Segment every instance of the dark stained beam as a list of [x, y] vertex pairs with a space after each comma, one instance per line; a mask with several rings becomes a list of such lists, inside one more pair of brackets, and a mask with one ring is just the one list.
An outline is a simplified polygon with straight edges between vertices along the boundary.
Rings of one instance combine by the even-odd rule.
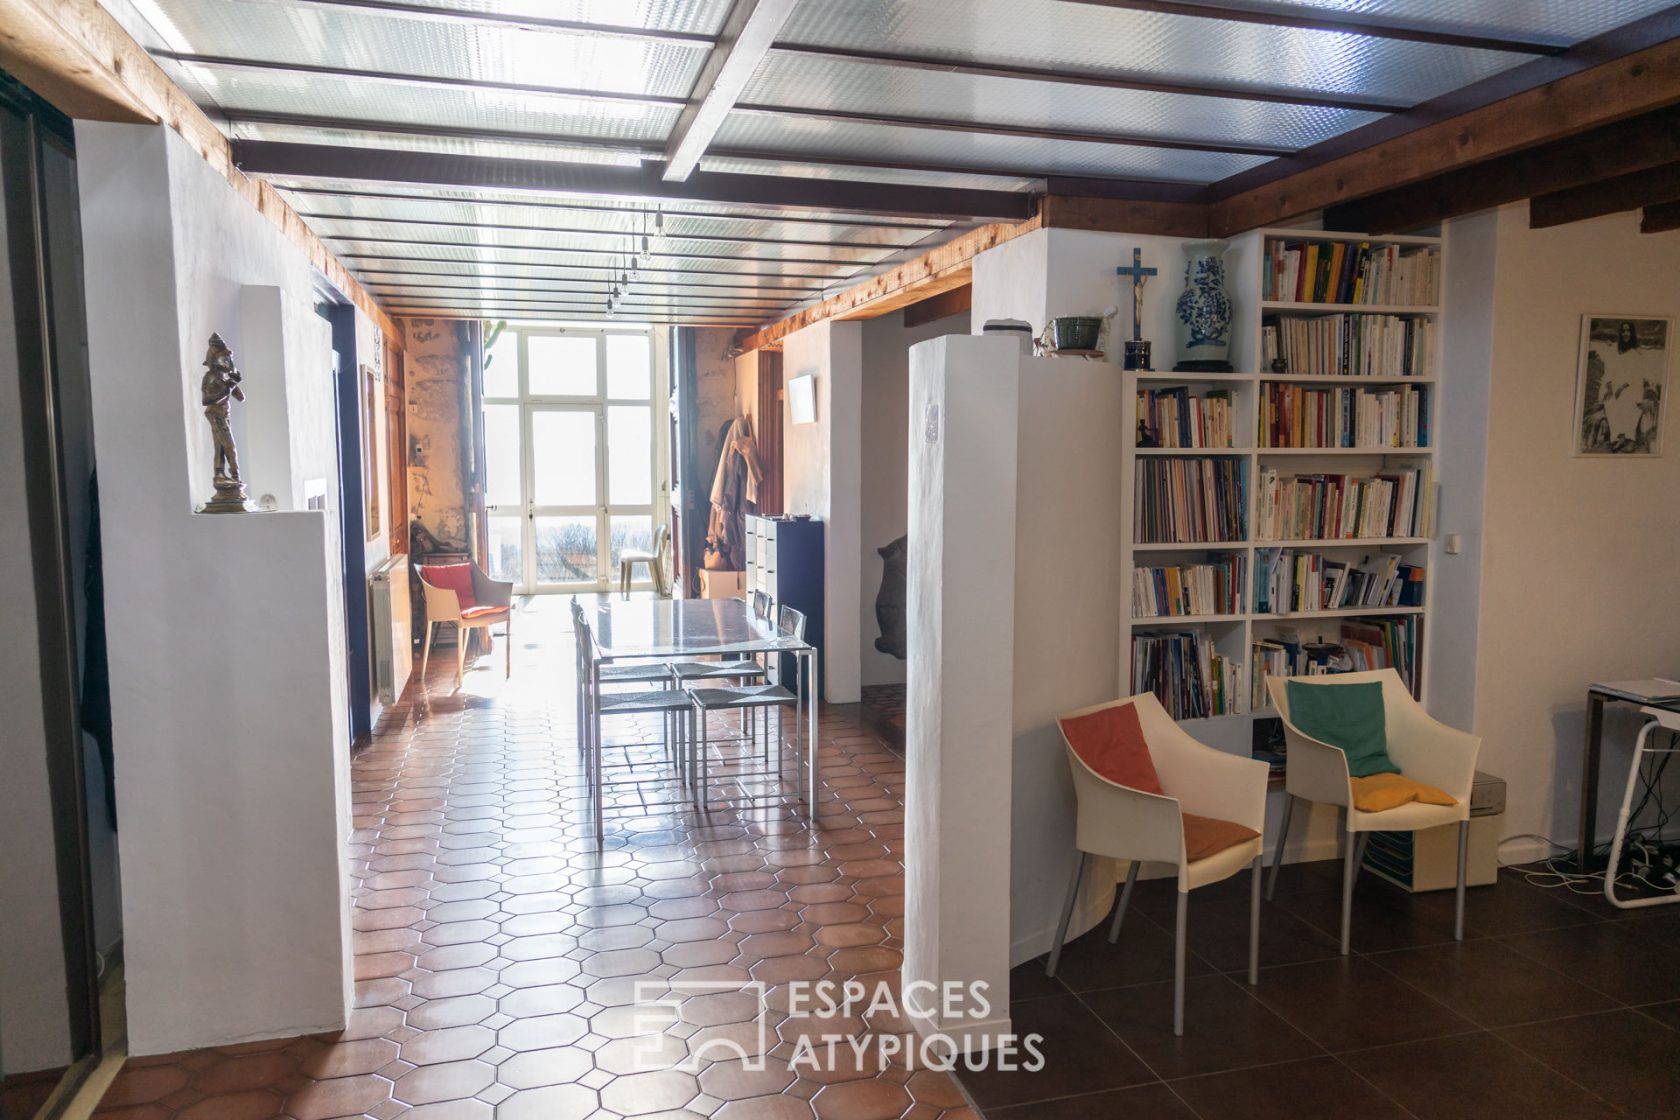
[[[450, 271], [372, 267], [358, 269], [357, 275], [370, 284], [384, 284], [418, 282], [423, 286], [472, 289], [485, 285], [494, 286], [509, 282], [528, 285], [565, 284], [600, 284], [602, 292], [606, 290], [620, 270], [603, 267], [596, 272], [585, 272], [586, 265], [573, 270], [584, 274], [541, 274], [479, 271], [479, 266], [465, 265], [461, 270]], [[661, 287], [691, 291], [724, 294], [731, 292], [771, 292], [801, 298], [821, 289], [822, 283], [796, 284], [750, 282], [739, 284], [715, 283], [690, 280], [655, 279], [644, 268], [642, 282]], [[462, 284], [442, 284], [438, 280], [462, 280]]]
[[[935, 221], [911, 222], [885, 220], [874, 216], [828, 216], [786, 212], [763, 212], [748, 210], [698, 210], [666, 206], [625, 207], [591, 203], [575, 199], [555, 201], [534, 197], [517, 198], [484, 198], [453, 200], [466, 204], [490, 206], [510, 206], [649, 217], [662, 212], [666, 218], [688, 217], [706, 220], [834, 225], [866, 225], [872, 228], [915, 231], [925, 235], [945, 228], [946, 223]], [[275, 188], [286, 194], [407, 201], [428, 201], [430, 196], [366, 189], [283, 185], [275, 182]]]
[[[738, 114], [806, 118], [925, 130], [1049, 140], [1065, 142], [1261, 156], [1288, 155], [1297, 149], [1285, 146], [1238, 143], [1173, 136], [1093, 132], [977, 122], [940, 118], [854, 112], [826, 109], [743, 103], [734, 107]], [[789, 154], [782, 158], [797, 159], [797, 155]]]
[[[611, 257], [626, 260], [635, 255], [633, 250], [576, 247], [530, 244], [455, 242], [432, 239], [368, 236], [351, 233], [318, 233], [325, 241], [366, 245], [428, 246], [438, 248], [469, 249], [490, 253], [545, 253]], [[841, 280], [874, 263], [829, 258], [769, 257], [729, 254], [656, 252], [651, 259], [655, 261], [734, 261], [831, 267], [843, 270], [829, 275]]]
[[288, 3], [354, 10], [409, 19], [419, 19], [471, 25], [570, 33], [590, 36], [625, 38], [690, 45], [700, 49], [711, 47], [716, 41], [709, 35], [622, 25], [611, 25], [564, 19], [403, 2], [399, 0], [284, 0]]
[[1434, 225], [1444, 220], [1545, 193], [1563, 191], [1608, 179], [1680, 162], [1680, 108], [1672, 108], [1619, 121], [1570, 138], [1543, 144], [1391, 191], [1383, 192], [1325, 210], [1325, 228], [1379, 234], [1406, 231]]
[[1085, 88], [1124, 90], [1369, 112], [1387, 113], [1408, 107], [1409, 103], [1323, 91], [1293, 91], [1277, 87], [1258, 87], [1162, 81], [1088, 72], [1050, 69], [1011, 64], [1005, 65], [883, 51], [845, 49], [811, 44], [779, 43], [771, 53], [791, 57], [844, 62], [928, 72], [1077, 86]]
[[[409, 226], [416, 225], [452, 228], [545, 233], [557, 235], [628, 239], [639, 239], [645, 231], [633, 228], [615, 229], [552, 226], [498, 222], [452, 220], [411, 216], [397, 217], [300, 211], [300, 216], [321, 221]], [[664, 240], [680, 242], [786, 245], [869, 251], [889, 255], [905, 246], [839, 240], [774, 238], [723, 234], [685, 234], [667, 230], [661, 235]], [[626, 216], [636, 217], [637, 212], [629, 211]], [[618, 247], [615, 252], [626, 251]]]
[[346, 131], [384, 133], [395, 135], [525, 144], [547, 148], [611, 152], [648, 160], [659, 158], [660, 148], [654, 144], [584, 135], [481, 128], [449, 125], [313, 115], [261, 110], [240, 109], [222, 112], [221, 117], [230, 124], [275, 125], [321, 131]]
[[971, 311], [972, 305], [973, 288], [971, 283], [949, 290], [917, 303], [904, 307], [902, 323], [905, 328], [912, 328], [935, 322], [966, 311]]
[[796, 6], [799, 0], [734, 0], [718, 41], [702, 67], [686, 105], [670, 135], [665, 154], [664, 178], [669, 181], [682, 182], [693, 172], [773, 44], [774, 39]]
[[[347, 253], [339, 254], [345, 261], [374, 262], [371, 267], [378, 268], [380, 264], [393, 262], [414, 263], [436, 266], [455, 264], [466, 268], [483, 267], [530, 269], [560, 269], [570, 271], [590, 270], [618, 274], [623, 272], [622, 265], [523, 261], [508, 260], [505, 256], [493, 259], [478, 258], [456, 261], [431, 257], [383, 253]], [[669, 269], [645, 267], [640, 271], [649, 275], [729, 277], [748, 280], [768, 279], [777, 281], [806, 280], [827, 284], [835, 279], [827, 274], [745, 272], [732, 268], [691, 268]]]
[[1680, 200], [1680, 162], [1559, 191], [1535, 196], [1530, 201], [1530, 229], [1547, 228], [1601, 216]]
[[1040, 200], [1039, 223], [1046, 228], [1060, 228], [1179, 237], [1207, 237], [1209, 228], [1210, 207], [1201, 203], [1159, 201], [1148, 199], [1097, 198], [1080, 196], [1048, 195]]
[[1261, 25], [1501, 52], [1541, 55], [1558, 53], [1565, 45], [1502, 37], [1467, 34], [1376, 20], [1336, 17], [1321, 9], [1307, 9], [1301, 5], [1284, 6], [1230, 0], [1220, 3], [1183, 2], [1179, 0], [1071, 0], [1094, 6]]
[[[1680, 8], [1673, 23], [1641, 21], [1647, 31], [1656, 26], [1669, 27], [1676, 35], [1658, 44], [1457, 114], [1356, 151], [1320, 161], [1312, 148], [1296, 159], [1307, 166], [1290, 174], [1289, 160], [1272, 161], [1283, 166], [1282, 177], [1248, 188], [1240, 176], [1216, 184], [1212, 231], [1217, 237], [1286, 221], [1297, 216], [1404, 186], [1680, 103]], [[1398, 113], [1390, 122], [1410, 116]]]
[[1658, 233], [1680, 229], [1680, 202], [1670, 202], [1645, 207], [1642, 214], [1641, 233]]
[[1022, 193], [819, 179], [698, 172], [679, 184], [663, 180], [657, 166], [618, 167], [336, 146], [233, 140], [234, 161], [248, 174], [407, 183], [440, 186], [698, 201], [796, 210], [845, 211], [903, 216], [1023, 220], [1034, 211], [1033, 199]]
[[654, 95], [527, 83], [502, 82], [479, 79], [331, 66], [326, 65], [195, 54], [158, 49], [151, 52], [154, 57], [207, 67], [258, 70], [332, 77], [377, 83], [391, 83], [496, 92], [518, 93], [523, 95], [678, 107], [685, 104], [684, 99]]
[[1214, 227], [1227, 233], [1268, 225], [1410, 183], [1674, 103], [1662, 94], [1679, 83], [1669, 48], [1680, 36], [1679, 4], [1587, 40], [1546, 59], [1534, 59], [1299, 151], [1221, 180], [1209, 191], [1221, 203]]

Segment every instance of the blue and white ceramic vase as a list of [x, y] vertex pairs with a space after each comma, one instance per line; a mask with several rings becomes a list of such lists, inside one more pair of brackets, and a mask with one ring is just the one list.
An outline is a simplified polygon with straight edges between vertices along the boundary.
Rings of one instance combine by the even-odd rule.
[[1175, 334], [1180, 359], [1174, 369], [1179, 371], [1228, 371], [1232, 368], [1228, 360], [1234, 306], [1226, 290], [1223, 259], [1228, 243], [1223, 240], [1191, 241], [1185, 245], [1186, 257], [1185, 286], [1175, 305], [1176, 319]]

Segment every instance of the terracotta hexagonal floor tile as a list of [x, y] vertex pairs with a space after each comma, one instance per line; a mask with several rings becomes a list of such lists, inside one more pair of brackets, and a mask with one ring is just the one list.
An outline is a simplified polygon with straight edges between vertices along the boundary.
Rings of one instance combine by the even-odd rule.
[[563, 1085], [520, 1091], [502, 1101], [496, 1108], [496, 1120], [583, 1120], [594, 1112], [598, 1106], [597, 1093], [580, 1085]]
[[113, 1082], [103, 1101], [107, 1106], [136, 1105], [157, 1101], [186, 1086], [191, 1076], [182, 1067], [170, 1065], [124, 1069]]
[[812, 1101], [818, 1120], [896, 1120], [911, 1106], [912, 1100], [909, 1093], [901, 1086], [882, 1080], [858, 1080], [824, 1087]]
[[811, 1120], [814, 1115], [811, 1103], [797, 1096], [785, 1095], [765, 1096], [727, 1102], [713, 1114], [713, 1120]]
[[281, 1098], [276, 1093], [260, 1090], [249, 1090], [241, 1092], [209, 1096], [178, 1113], [177, 1120], [273, 1120], [282, 1106]]
[[327, 1046], [299, 1063], [299, 1072], [318, 1080], [376, 1072], [398, 1056], [398, 1045], [385, 1037], [361, 1040], [341, 1042]]
[[464, 1060], [422, 1066], [398, 1078], [392, 1091], [394, 1097], [410, 1104], [421, 1104], [461, 1099], [472, 1096], [486, 1088], [495, 1080], [495, 1067], [482, 1061]]
[[496, 1045], [496, 1033], [489, 1028], [474, 1024], [426, 1031], [404, 1042], [401, 1047], [400, 1057], [403, 1061], [419, 1066], [460, 1061], [476, 1058]]
[[680, 1108], [700, 1093], [695, 1076], [684, 1072], [670, 1070], [619, 1076], [600, 1090], [602, 1106], [622, 1115], [633, 1116]]
[[366, 1112], [390, 1097], [392, 1082], [372, 1074], [314, 1082], [292, 1093], [285, 1102], [286, 1112], [297, 1120], [324, 1120]]

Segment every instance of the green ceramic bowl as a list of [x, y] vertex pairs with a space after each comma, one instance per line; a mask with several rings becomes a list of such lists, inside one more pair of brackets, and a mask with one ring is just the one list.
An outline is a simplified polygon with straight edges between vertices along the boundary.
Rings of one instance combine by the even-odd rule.
[[1097, 317], [1082, 316], [1078, 317], [1058, 317], [1051, 320], [1050, 336], [1053, 347], [1058, 350], [1096, 350], [1102, 320]]

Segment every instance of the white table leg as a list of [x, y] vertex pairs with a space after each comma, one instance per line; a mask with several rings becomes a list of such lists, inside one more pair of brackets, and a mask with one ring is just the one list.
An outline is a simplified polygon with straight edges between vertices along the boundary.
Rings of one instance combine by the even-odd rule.
[[812, 823], [816, 824], [817, 812], [817, 797], [819, 777], [818, 732], [818, 679], [817, 652], [813, 649], [806, 655], [806, 681], [809, 697], [807, 709], [808, 731], [809, 793], [808, 805]]

